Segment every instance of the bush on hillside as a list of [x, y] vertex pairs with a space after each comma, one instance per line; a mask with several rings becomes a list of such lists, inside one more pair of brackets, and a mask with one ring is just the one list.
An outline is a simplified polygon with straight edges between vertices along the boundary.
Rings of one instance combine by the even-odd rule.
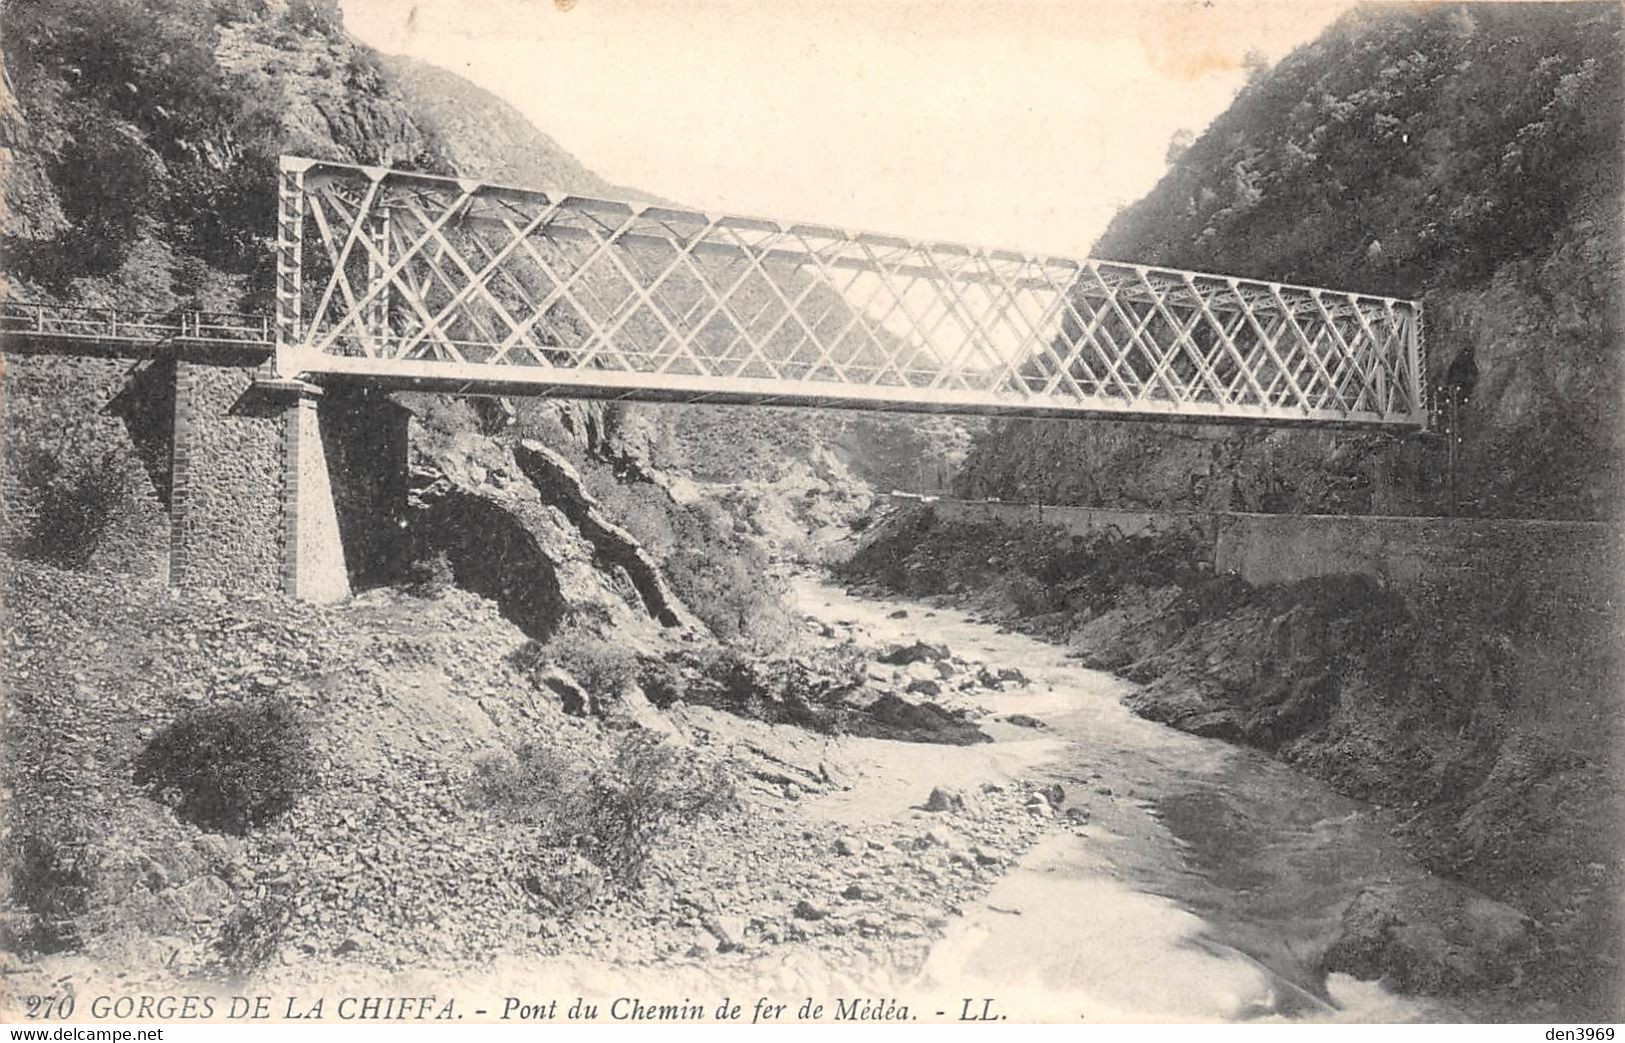
[[88, 827], [74, 814], [35, 814], [19, 818], [15, 833], [8, 838], [6, 863], [10, 872], [6, 901], [25, 915], [5, 923], [0, 943], [12, 951], [47, 954], [75, 949], [80, 942], [76, 919], [87, 910], [97, 875], [98, 861]]
[[[528, 641], [511, 656], [509, 661], [514, 668], [533, 677], [554, 666], [568, 673], [586, 693], [593, 708], [615, 702], [640, 676], [640, 664], [636, 655], [620, 643], [602, 637], [580, 623], [568, 622], [546, 642]], [[583, 713], [587, 708], [566, 705], [566, 712]]]
[[129, 496], [131, 464], [129, 453], [121, 448], [97, 449], [86, 446], [78, 450], [36, 447], [26, 458], [19, 472], [24, 497], [32, 512], [22, 553], [67, 568], [83, 568], [101, 545], [119, 508]]
[[447, 550], [441, 549], [433, 554], [413, 561], [406, 567], [405, 588], [408, 593], [416, 597], [430, 599], [437, 597], [456, 587], [456, 575]]
[[765, 562], [743, 552], [733, 556], [684, 547], [668, 561], [667, 574], [674, 591], [702, 622], [722, 640], [750, 647], [773, 648], [784, 641], [793, 619], [784, 601], [786, 591], [783, 582], [767, 571]]
[[682, 753], [639, 731], [622, 739], [609, 760], [590, 766], [566, 759], [554, 748], [538, 745], [525, 746], [514, 760], [488, 759], [478, 764], [473, 784], [481, 803], [506, 811], [537, 832], [544, 847], [569, 847], [581, 853], [614, 884], [629, 891], [638, 887], [659, 845], [673, 830], [724, 809], [732, 799], [733, 785], [725, 772]]
[[226, 920], [214, 942], [214, 971], [229, 982], [241, 982], [270, 963], [284, 940], [294, 912], [292, 901], [281, 895], [268, 895], [238, 907]]
[[313, 758], [308, 725], [286, 700], [274, 697], [246, 703], [217, 704], [190, 710], [152, 737], [137, 759], [134, 779], [174, 807], [178, 816], [206, 830], [243, 834], [289, 810], [300, 793], [308, 787]]
[[637, 679], [638, 667], [636, 656], [624, 646], [616, 641], [603, 638], [582, 627], [567, 626], [539, 649], [544, 660], [554, 663], [572, 675], [597, 702], [616, 699]]

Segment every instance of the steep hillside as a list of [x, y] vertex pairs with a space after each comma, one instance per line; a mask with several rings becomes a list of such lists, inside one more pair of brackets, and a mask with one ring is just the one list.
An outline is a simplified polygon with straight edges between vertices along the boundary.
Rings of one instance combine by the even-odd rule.
[[184, 303], [244, 310], [265, 309], [269, 302], [276, 160], [281, 151], [450, 173], [435, 132], [388, 89], [377, 57], [345, 36], [336, 6], [329, 1], [183, 0], [70, 0], [48, 4], [10, 4], [4, 11], [5, 98], [0, 110], [6, 127], [4, 257], [13, 293], [20, 297], [167, 309]]
[[594, 173], [505, 101], [445, 69], [406, 56], [383, 56], [381, 60], [391, 86], [422, 121], [436, 129], [451, 167], [470, 176], [520, 186], [553, 187], [586, 194], [637, 195], [636, 190], [616, 188]]
[[[1617, 4], [1482, 5], [1359, 8], [1247, 86], [1229, 109], [1181, 154], [1149, 196], [1120, 214], [1094, 249], [1097, 256], [1419, 298], [1425, 303], [1430, 377], [1441, 400], [1453, 389], [1464, 402], [1455, 429], [1462, 441], [1455, 499], [1464, 513], [1586, 518], [1608, 514], [1619, 479], [1620, 322], [1614, 294], [1621, 274], [1621, 16]], [[1445, 455], [1439, 442], [1289, 433], [1170, 431], [1110, 424], [1057, 425], [1016, 422], [981, 443], [966, 473], [966, 489], [1014, 499], [1300, 510], [1435, 512], [1450, 507]]]

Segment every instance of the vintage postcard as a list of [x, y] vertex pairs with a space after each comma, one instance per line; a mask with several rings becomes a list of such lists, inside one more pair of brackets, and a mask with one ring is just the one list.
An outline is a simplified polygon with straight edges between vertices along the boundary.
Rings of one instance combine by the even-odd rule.
[[1341, 0], [793, 0], [16, 0], [1, 5], [0, 686], [0, 1018], [54, 1038], [156, 1039], [188, 1026], [721, 1024], [1536, 1024], [1552, 1039], [1609, 1040], [1622, 1017], [1620, 637], [1622, 10], [1618, 3], [1346, 3]]

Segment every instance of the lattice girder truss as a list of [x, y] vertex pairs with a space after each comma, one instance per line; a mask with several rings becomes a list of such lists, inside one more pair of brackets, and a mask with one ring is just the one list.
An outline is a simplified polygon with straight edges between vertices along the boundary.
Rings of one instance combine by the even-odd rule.
[[1064, 258], [480, 183], [284, 157], [279, 202], [277, 343], [280, 374], [300, 378], [364, 377], [383, 384], [508, 394], [540, 393], [671, 401], [713, 401], [1045, 416], [1109, 416], [1424, 427], [1426, 415], [1420, 305], [1406, 300], [1106, 261]]

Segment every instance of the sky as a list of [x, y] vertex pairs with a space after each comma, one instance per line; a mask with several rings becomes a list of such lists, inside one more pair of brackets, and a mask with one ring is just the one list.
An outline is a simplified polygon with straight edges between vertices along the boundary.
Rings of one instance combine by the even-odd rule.
[[1169, 139], [1179, 129], [1201, 131], [1243, 85], [1250, 50], [1273, 62], [1316, 35], [1348, 4], [1321, 0], [1178, 0], [1166, 3], [1076, 0], [343, 0], [346, 25], [361, 40], [386, 53], [409, 54], [457, 72], [509, 102], [585, 164], [606, 178], [695, 207], [1036, 251], [1084, 256], [1117, 209], [1143, 196], [1163, 173]]

